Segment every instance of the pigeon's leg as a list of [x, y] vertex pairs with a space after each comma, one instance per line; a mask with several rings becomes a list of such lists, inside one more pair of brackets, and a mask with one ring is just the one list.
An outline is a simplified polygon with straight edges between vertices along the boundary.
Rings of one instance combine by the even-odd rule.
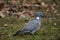
[[34, 35], [34, 33], [30, 32], [29, 33], [30, 35]]
[[36, 30], [29, 33], [32, 35], [35, 35]]

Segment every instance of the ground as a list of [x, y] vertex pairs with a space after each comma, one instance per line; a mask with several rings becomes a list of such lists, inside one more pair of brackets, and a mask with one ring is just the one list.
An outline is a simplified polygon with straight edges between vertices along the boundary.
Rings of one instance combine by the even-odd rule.
[[[9, 3], [6, 3], [8, 1], [6, 0], [6, 2], [4, 1], [5, 2], [5, 7], [4, 8], [2, 7], [0, 8], [0, 40], [60, 40], [60, 0], [43, 0], [39, 3], [38, 2], [33, 4], [29, 4], [29, 2], [28, 3], [27, 2], [25, 4], [27, 3], [27, 5], [23, 5], [24, 8], [21, 7], [19, 10], [20, 4], [19, 5], [15, 5], [18, 6], [16, 8], [14, 11], [13, 8], [15, 8], [15, 6], [13, 6], [14, 4], [11, 3], [12, 5], [9, 4]], [[34, 16], [33, 14], [34, 14], [34, 12], [36, 12], [36, 11], [41, 11], [42, 13], [45, 17], [44, 17], [41, 19], [41, 27], [40, 30], [37, 31], [36, 33], [36, 35], [25, 35], [24, 33], [23, 35], [20, 36], [13, 36], [14, 33], [16, 33], [19, 29], [21, 29], [29, 20], [31, 20]], [[31, 7], [31, 5], [35, 5]], [[30, 7], [27, 6], [30, 5]], [[3, 2], [2, 4], [4, 4]], [[4, 5], [2, 5], [3, 7]], [[8, 7], [7, 5], [9, 5]], [[24, 6], [26, 6], [25, 8]], [[12, 8], [12, 10], [10, 8]], [[12, 6], [10, 7], [10, 6]], [[5, 12], [7, 12], [5, 13]], [[11, 12], [9, 13], [9, 12]], [[29, 14], [29, 13], [31, 13]], [[1, 4], [1, 3], [0, 4]], [[0, 6], [1, 6], [1, 5]], [[21, 6], [22, 6], [22, 5]], [[37, 6], [36, 6], [37, 5]], [[31, 8], [30, 8], [31, 7]], [[22, 15], [22, 16], [21, 15]], [[20, 16], [21, 16], [21, 17]]]
[[26, 22], [26, 19], [22, 20], [23, 19], [18, 19], [10, 17], [6, 17], [8, 18], [0, 18], [0, 40], [59, 40], [60, 38], [59, 30], [60, 30], [60, 29], [58, 29], [56, 29], [60, 27], [57, 25], [58, 26], [54, 25], [53, 26], [53, 22], [52, 25], [50, 21], [49, 23], [50, 18], [48, 21], [48, 18], [42, 18], [42, 22], [40, 30], [39, 29], [36, 33], [36, 35], [24, 35], [24, 34], [20, 36], [13, 36], [13, 34], [17, 32], [17, 30], [21, 29], [25, 24], [27, 21], [28, 23], [28, 19]]

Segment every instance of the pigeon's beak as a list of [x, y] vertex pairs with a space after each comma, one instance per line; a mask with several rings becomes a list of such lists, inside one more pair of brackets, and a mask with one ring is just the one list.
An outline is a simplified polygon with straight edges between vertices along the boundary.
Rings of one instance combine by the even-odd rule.
[[44, 18], [46, 16], [44, 14], [40, 14], [42, 15], [40, 16]]
[[43, 14], [41, 14], [41, 17], [43, 17]]

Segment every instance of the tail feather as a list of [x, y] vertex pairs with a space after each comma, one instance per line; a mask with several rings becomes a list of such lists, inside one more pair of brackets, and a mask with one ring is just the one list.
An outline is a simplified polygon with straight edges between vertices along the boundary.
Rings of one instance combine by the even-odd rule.
[[24, 31], [17, 31], [13, 36], [21, 35], [23, 32]]

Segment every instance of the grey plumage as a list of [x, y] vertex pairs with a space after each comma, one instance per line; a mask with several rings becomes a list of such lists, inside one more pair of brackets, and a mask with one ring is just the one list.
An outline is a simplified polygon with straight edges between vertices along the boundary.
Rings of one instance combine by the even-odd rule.
[[[41, 12], [37, 12], [35, 19], [32, 20], [27, 23], [22, 29], [17, 31], [13, 36], [15, 36], [23, 33], [28, 32], [32, 34], [34, 34], [38, 29], [39, 31], [39, 29], [41, 25], [41, 19], [40, 21], [41, 17], [41, 13], [40, 15]], [[37, 16], [37, 14], [38, 14], [38, 15]]]

